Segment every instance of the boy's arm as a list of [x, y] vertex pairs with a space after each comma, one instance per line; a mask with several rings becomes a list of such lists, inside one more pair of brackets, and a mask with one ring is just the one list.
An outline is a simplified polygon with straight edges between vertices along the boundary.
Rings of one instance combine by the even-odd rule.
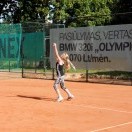
[[69, 60], [69, 62], [73, 69], [76, 70], [76, 69], [72, 62]]
[[54, 44], [53, 42], [53, 47], [55, 54], [55, 55], [58, 61], [59, 60], [60, 62], [61, 59], [58, 53], [57, 47], [55, 42]]

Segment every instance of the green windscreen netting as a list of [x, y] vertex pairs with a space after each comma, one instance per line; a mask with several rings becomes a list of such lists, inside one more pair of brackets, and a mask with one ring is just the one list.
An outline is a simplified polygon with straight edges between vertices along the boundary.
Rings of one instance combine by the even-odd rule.
[[23, 63], [24, 72], [25, 70], [30, 71], [36, 68], [39, 68], [40, 63], [44, 61], [44, 54], [45, 56], [44, 52], [45, 54], [44, 49], [45, 51], [44, 45], [45, 47], [44, 42], [44, 33], [42, 32], [38, 32], [34, 33], [24, 33], [22, 37], [23, 37], [22, 46], [23, 51], [22, 49]]
[[24, 60], [35, 61], [40, 61], [41, 59], [42, 57], [43, 59], [44, 53], [44, 46], [43, 42], [44, 36], [43, 32], [38, 32], [34, 33], [24, 33], [23, 36], [23, 41], [24, 39], [23, 44], [23, 48]]
[[26, 23], [24, 24], [0, 24], [0, 71], [12, 71], [16, 70], [21, 72], [22, 71], [22, 67], [25, 69], [31, 69], [42, 62], [45, 54], [45, 50], [44, 46], [45, 46], [44, 42], [44, 38], [43, 25], [38, 23], [37, 24], [31, 23]]
[[21, 41], [22, 31], [21, 24], [0, 24], [0, 70], [2, 71], [7, 70], [18, 69], [20, 66], [20, 49]]
[[[0, 71], [17, 71], [22, 72], [22, 76], [25, 77], [34, 77], [35, 73], [37, 77], [38, 78], [44, 78], [45, 75], [53, 75], [52, 70], [50, 65], [50, 61], [49, 57], [50, 53], [50, 29], [53, 28], [64, 28], [64, 25], [52, 24], [47, 24], [36, 22], [24, 22], [26, 23], [16, 24], [0, 24]], [[39, 77], [41, 73], [42, 77]]]
[[45, 40], [45, 34], [43, 30], [43, 24], [39, 23], [23, 23], [22, 25], [23, 29], [22, 40], [21, 51], [22, 63], [23, 69], [23, 73], [29, 72], [33, 72], [34, 73], [39, 70], [43, 70], [44, 68], [44, 64], [43, 66], [44, 62], [45, 52], [45, 43], [44, 38]]

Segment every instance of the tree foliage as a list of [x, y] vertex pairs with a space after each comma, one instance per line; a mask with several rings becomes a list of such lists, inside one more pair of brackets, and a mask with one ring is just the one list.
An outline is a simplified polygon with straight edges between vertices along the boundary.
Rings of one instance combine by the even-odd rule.
[[4, 20], [9, 21], [14, 23], [18, 23], [28, 21], [36, 21], [36, 20], [40, 21], [45, 22], [46, 16], [48, 15], [49, 11], [49, 4], [48, 6], [49, 1], [47, 0], [2, 0], [4, 1], [0, 2], [0, 14]]
[[15, 13], [16, 15], [19, 9], [17, 5], [17, 1], [13, 0], [2, 0], [2, 2], [0, 2], [0, 13], [1, 19], [3, 19], [8, 22], [10, 23], [10, 22], [14, 20], [15, 21], [14, 19], [17, 19], [13, 16], [15, 16]]
[[52, 23], [61, 24], [65, 24], [67, 28], [68, 27], [72, 26], [73, 27], [81, 26], [102, 25], [111, 24], [126, 23], [126, 21], [130, 23], [132, 20], [131, 13], [129, 13], [126, 15], [111, 15], [114, 14], [127, 12], [132, 12], [132, 2], [129, 0], [3, 0], [1, 1], [0, 2], [0, 15], [6, 22], [13, 23], [17, 23], [29, 21], [39, 21], [44, 23], [48, 20], [52, 20], [54, 22]]
[[48, 16], [49, 10], [49, 1], [47, 0], [20, 0], [19, 5], [20, 5], [21, 13], [21, 20], [22, 22], [27, 21], [40, 21], [45, 22], [46, 18], [47, 14]]
[[109, 7], [114, 2], [111, 0], [73, 0], [69, 1], [63, 0], [61, 1], [52, 3], [55, 8], [54, 7], [53, 14], [54, 14], [53, 21], [56, 23], [64, 23], [68, 26], [81, 26], [98, 25], [103, 25], [111, 20], [111, 11]]
[[132, 23], [132, 0], [117, 0], [113, 3], [115, 3], [111, 10], [112, 10], [113, 17], [112, 22], [112, 24], [128, 24]]

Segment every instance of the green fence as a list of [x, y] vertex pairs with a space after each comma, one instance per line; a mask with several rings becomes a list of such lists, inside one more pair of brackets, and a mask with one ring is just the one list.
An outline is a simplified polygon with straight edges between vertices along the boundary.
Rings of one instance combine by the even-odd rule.
[[0, 71], [17, 71], [21, 72], [23, 67], [23, 69], [30, 69], [36, 64], [40, 62], [44, 59], [45, 53], [45, 46], [44, 39], [45, 35], [44, 34], [43, 25], [41, 24], [34, 24], [25, 23], [21, 24], [0, 24]]
[[23, 37], [22, 46], [22, 50], [21, 57], [22, 55], [23, 68], [24, 72], [34, 71], [33, 72], [37, 69], [37, 66], [39, 69], [39, 65], [43, 60], [44, 62], [45, 51], [44, 53], [45, 49], [44, 38], [44, 33], [42, 32], [37, 32], [35, 33], [24, 33], [22, 37]]
[[[65, 28], [65, 26], [60, 24], [61, 25], [55, 24], [45, 24], [41, 23], [27, 22], [29, 23], [15, 24], [0, 24], [0, 71], [9, 71], [10, 73], [18, 71], [20, 73], [22, 73], [22, 77], [29, 78], [55, 79], [56, 78], [54, 69], [51, 68], [50, 63], [49, 57], [50, 53], [50, 32], [49, 32], [51, 28]], [[89, 71], [85, 69], [78, 69], [75, 71], [71, 70], [66, 75], [66, 80], [74, 81], [95, 82], [102, 83], [121, 84], [132, 85], [132, 72], [106, 71], [105, 72], [103, 68], [101, 71], [96, 70], [94, 71]], [[3, 76], [3, 72], [1, 72], [2, 74]]]
[[33, 22], [27, 22], [29, 23], [24, 23], [22, 24], [23, 30], [22, 47], [22, 67], [23, 65], [22, 72], [22, 76], [25, 78], [37, 78], [48, 79], [52, 79], [53, 77], [53, 70], [50, 66], [49, 54], [50, 52], [50, 29], [53, 28], [64, 28], [64, 25], [62, 24], [48, 24]]
[[21, 43], [22, 31], [21, 24], [0, 24], [0, 71], [10, 71], [15, 69], [19, 69], [20, 67], [20, 51]]
[[29, 77], [34, 78], [34, 76], [38, 78], [45, 78], [45, 75], [50, 74], [52, 79], [53, 76], [51, 74], [53, 74], [52, 70], [54, 70], [50, 68], [49, 54], [50, 52], [50, 35], [49, 33], [51, 28], [64, 28], [64, 24], [47, 24], [35, 22], [25, 22], [27, 23], [15, 24], [0, 24], [0, 71], [9, 71], [10, 73], [15, 71], [22, 73], [22, 77], [28, 78]]

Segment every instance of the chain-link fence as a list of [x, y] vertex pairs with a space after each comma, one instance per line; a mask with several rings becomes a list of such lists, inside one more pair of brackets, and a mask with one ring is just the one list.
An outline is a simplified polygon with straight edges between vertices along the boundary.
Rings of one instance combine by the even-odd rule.
[[20, 54], [21, 38], [22, 35], [21, 24], [0, 24], [0, 71], [14, 71], [14, 70], [16, 71], [20, 69], [20, 58], [21, 60]]
[[46, 24], [34, 22], [30, 22], [22, 24], [23, 30], [22, 47], [22, 76], [26, 78], [36, 78], [49, 79], [53, 79], [53, 69], [51, 68], [49, 56], [50, 56], [50, 29], [55, 28], [64, 28], [64, 25], [62, 24]]
[[[98, 83], [119, 84], [132, 85], [132, 71], [127, 69], [127, 65], [131, 65], [131, 61], [130, 61], [132, 51], [131, 36], [131, 25], [124, 25], [124, 27], [129, 27], [125, 30], [121, 30], [123, 29], [117, 28], [120, 30], [115, 30], [113, 29], [110, 31], [101, 30], [105, 35], [104, 37], [112, 37], [112, 31], [115, 31], [115, 39], [112, 40], [112, 42], [116, 41], [121, 43], [116, 43], [116, 47], [118, 51], [111, 51], [107, 52], [106, 58], [103, 59], [109, 60], [109, 56], [111, 53], [115, 55], [116, 60], [113, 64], [116, 65], [116, 61], [118, 62], [118, 56], [122, 55], [129, 59], [121, 60], [118, 64], [119, 70], [105, 68], [105, 66], [100, 68], [100, 66], [103, 60], [102, 56], [107, 51], [103, 52], [99, 51], [102, 55], [100, 57], [101, 61], [100, 65], [94, 62], [94, 69], [90, 68], [86, 68], [87, 65], [81, 64], [81, 60], [88, 61], [80, 51], [81, 51], [81, 47], [82, 49], [89, 50], [93, 48], [96, 50], [90, 50], [93, 52], [97, 52], [97, 49], [95, 45], [91, 48], [90, 42], [94, 43], [93, 40], [88, 42], [85, 40], [85, 44], [80, 41], [81, 40], [76, 40], [74, 34], [78, 35], [78, 30], [81, 34], [81, 29], [74, 28], [74, 33], [70, 30], [66, 28], [64, 24], [46, 24], [35, 22], [27, 22], [29, 23], [15, 24], [1, 24], [0, 27], [1, 36], [0, 37], [0, 71], [7, 71], [11, 72], [18, 71], [22, 73], [22, 77], [27, 78], [55, 79], [56, 77], [55, 67], [53, 65], [51, 59], [53, 57], [53, 54], [51, 58], [52, 49], [51, 44], [54, 40], [59, 46], [62, 45], [58, 49], [64, 52], [68, 52], [70, 56], [70, 60], [74, 63], [77, 68], [75, 72], [73, 69], [66, 73], [66, 80], [71, 81], [76, 81]], [[121, 33], [121, 31], [126, 31], [130, 35], [125, 34], [124, 39], [119, 40], [117, 33]], [[63, 39], [67, 37], [68, 40], [73, 38], [72, 42], [65, 40], [63, 42], [59, 42], [59, 36], [57, 36], [58, 32], [60, 33], [61, 30], [61, 35], [60, 39]], [[95, 32], [94, 32], [92, 27], [92, 31], [90, 28], [91, 35], [96, 35], [96, 37], [99, 37], [99, 32]], [[104, 44], [100, 45], [100, 50], [102, 50], [106, 43]], [[126, 70], [120, 70], [120, 66], [126, 67]], [[94, 60], [97, 61], [97, 57], [93, 57]], [[99, 31], [101, 27], [97, 27], [98, 31]], [[89, 60], [88, 52], [84, 55], [87, 55]], [[90, 29], [86, 28], [84, 29], [87, 31]], [[87, 66], [90, 66], [90, 63], [88, 62]], [[123, 43], [127, 41], [129, 43]], [[78, 49], [75, 52], [74, 49]], [[111, 60], [114, 61], [113, 57]], [[87, 33], [86, 31], [82, 33]], [[75, 57], [76, 59], [78, 61], [75, 61]], [[95, 55], [99, 56], [96, 53]], [[92, 38], [95, 36], [91, 36]], [[71, 50], [70, 52], [67, 50]], [[69, 34], [66, 33], [69, 32]], [[53, 32], [54, 29], [54, 34]], [[89, 53], [92, 54], [94, 53]]]

